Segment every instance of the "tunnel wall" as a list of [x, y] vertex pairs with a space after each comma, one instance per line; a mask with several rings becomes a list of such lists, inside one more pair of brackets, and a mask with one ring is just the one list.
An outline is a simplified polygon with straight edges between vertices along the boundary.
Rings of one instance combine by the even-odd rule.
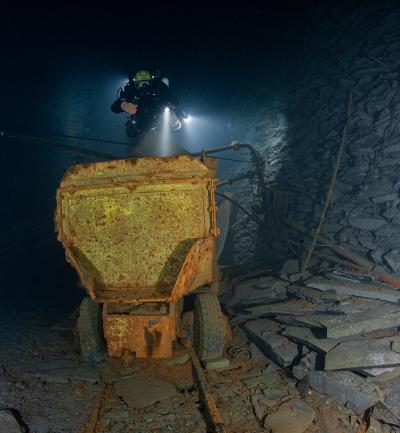
[[[344, 152], [331, 204], [322, 231], [325, 236], [349, 247], [378, 263], [400, 272], [400, 256], [396, 253], [400, 246], [400, 120], [400, 5], [397, 1], [368, 5], [352, 2], [340, 6], [334, 5], [314, 10], [310, 19], [310, 30], [305, 36], [301, 61], [288, 82], [281, 86], [265, 88], [254, 98], [247, 100], [242, 107], [247, 116], [235, 119], [235, 138], [252, 143], [264, 155], [266, 163], [266, 177], [272, 190], [276, 192], [273, 199], [282, 207], [275, 219], [270, 209], [264, 209], [264, 221], [258, 225], [237, 219], [231, 234], [235, 251], [234, 260], [238, 263], [248, 260], [271, 263], [280, 262], [305, 250], [302, 237], [282, 223], [280, 212], [285, 211], [285, 219], [295, 221], [310, 229], [317, 226], [336, 160], [342, 133], [346, 120], [346, 109], [350, 92], [353, 96], [352, 112], [349, 122]], [[247, 203], [255, 199], [246, 184], [234, 188], [236, 198]]]

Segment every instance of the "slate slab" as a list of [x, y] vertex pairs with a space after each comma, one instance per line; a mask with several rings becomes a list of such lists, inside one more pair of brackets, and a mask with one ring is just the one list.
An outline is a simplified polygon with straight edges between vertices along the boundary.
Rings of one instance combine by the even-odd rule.
[[278, 411], [267, 416], [264, 423], [265, 427], [270, 429], [272, 433], [304, 433], [317, 415], [314, 409], [301, 400], [297, 399], [292, 399], [281, 405]]
[[369, 425], [368, 429], [367, 429], [366, 433], [385, 433], [385, 430], [383, 430], [382, 425], [380, 422], [373, 418], [370, 418]]
[[398, 250], [391, 250], [391, 251], [383, 256], [383, 259], [393, 272], [400, 274], [400, 251]]
[[283, 381], [282, 375], [277, 371], [268, 372], [270, 371], [264, 371], [262, 374], [257, 377], [260, 382], [266, 387], [269, 389], [270, 388], [274, 385], [281, 385], [282, 379]]
[[341, 430], [340, 425], [340, 413], [333, 407], [328, 405], [323, 407], [319, 410], [320, 433], [336, 433]]
[[326, 292], [330, 292], [342, 294], [346, 294], [354, 296], [358, 296], [367, 298], [378, 299], [389, 302], [398, 303], [400, 302], [400, 291], [384, 287], [361, 283], [337, 281], [330, 279], [314, 278], [306, 281], [306, 286]]
[[177, 392], [175, 385], [167, 381], [157, 378], [149, 376], [142, 376], [138, 375], [124, 379], [115, 383], [114, 386], [115, 394], [124, 400], [129, 406], [138, 407], [144, 407], [152, 405], [159, 401], [175, 396]]
[[263, 318], [247, 322], [243, 327], [250, 339], [269, 357], [280, 366], [284, 368], [290, 366], [295, 358], [298, 356], [298, 349], [297, 345], [289, 340], [284, 336], [280, 335], [281, 329], [279, 324], [267, 318]]
[[[326, 353], [330, 351], [341, 343], [346, 342], [365, 341], [387, 337], [398, 337], [398, 327], [381, 329], [365, 332], [371, 326], [360, 326], [359, 322], [353, 325], [352, 333], [356, 329], [360, 328], [363, 333], [348, 336], [344, 336], [340, 338], [322, 338], [318, 336], [321, 334], [322, 328], [318, 328], [295, 326], [287, 326], [282, 330], [282, 334], [290, 339], [303, 344], [311, 349], [322, 353]], [[338, 320], [343, 320], [348, 327], [349, 323], [348, 317], [342, 316], [335, 316], [336, 324]], [[398, 340], [395, 338], [390, 348], [394, 351], [397, 351]], [[334, 330], [330, 329], [330, 334], [332, 334]], [[365, 314], [361, 317], [365, 318]], [[343, 322], [340, 326], [344, 326]], [[364, 325], [364, 320], [361, 324]]]
[[374, 331], [387, 329], [400, 325], [400, 312], [393, 312], [383, 313], [378, 310], [374, 311], [360, 313], [348, 315], [324, 316], [313, 317], [312, 319], [326, 330], [326, 337], [332, 339], [355, 335]]
[[302, 299], [315, 305], [337, 305], [341, 300], [348, 299], [350, 295], [333, 293], [327, 292], [323, 292], [319, 290], [307, 287], [297, 286], [292, 286], [288, 288], [288, 293], [293, 296], [299, 299]]
[[0, 410], [0, 433], [24, 433], [26, 429], [23, 429], [10, 410]]
[[308, 353], [302, 357], [297, 365], [293, 366], [292, 371], [293, 376], [298, 380], [302, 380], [308, 373], [311, 369], [315, 369], [317, 365], [317, 353], [312, 351]]
[[95, 384], [100, 382], [100, 374], [99, 370], [94, 367], [88, 366], [82, 366], [75, 368], [62, 368], [45, 371], [38, 372], [34, 375], [41, 378], [44, 381], [48, 383], [58, 383], [81, 382], [86, 382], [90, 383]]
[[392, 381], [397, 378], [400, 377], [400, 367], [394, 367], [391, 369], [381, 369], [384, 370], [391, 370], [389, 371], [385, 371], [381, 374], [377, 376], [373, 379], [374, 383], [383, 385], [387, 382]]
[[378, 368], [367, 368], [357, 369], [357, 371], [359, 371], [369, 377], [375, 378], [376, 383], [378, 378], [379, 380], [379, 377], [385, 377], [386, 374], [394, 372], [396, 369], [400, 371], [400, 367], [380, 367], [382, 368], [376, 367]]
[[356, 297], [353, 296], [348, 299], [340, 302], [337, 307], [337, 310], [346, 314], [352, 314], [368, 312], [373, 312], [380, 316], [381, 316], [385, 313], [400, 311], [400, 304], [393, 303], [385, 301], [370, 298]]
[[252, 391], [253, 395], [257, 389], [262, 391], [260, 396], [264, 401], [262, 402], [268, 406], [272, 405], [276, 405], [280, 400], [288, 395], [288, 387], [290, 387], [291, 383], [285, 376], [285, 378], [280, 374], [276, 371], [268, 372], [267, 371], [263, 373], [243, 380], [241, 381]]
[[302, 327], [294, 326], [288, 326], [282, 331], [282, 335], [304, 344], [313, 349], [323, 353], [328, 352], [340, 343], [334, 339], [321, 338], [317, 338], [311, 328]]
[[314, 316], [311, 315], [305, 316], [300, 315], [298, 316], [282, 315], [278, 315], [274, 316], [274, 320], [286, 325], [318, 329], [323, 333], [326, 329], [324, 327], [315, 321], [311, 320]]
[[392, 345], [400, 342], [400, 337], [389, 337], [377, 339], [360, 341], [354, 341], [342, 342], [325, 355], [325, 370], [329, 370], [352, 369], [352, 370], [373, 367], [381, 367], [400, 366], [400, 353], [396, 352], [392, 350]]
[[353, 372], [345, 371], [319, 371], [311, 370], [307, 376], [307, 385], [319, 392], [328, 396], [331, 400], [340, 405], [344, 406], [348, 406], [358, 414], [363, 415], [366, 410], [374, 405], [380, 400], [381, 394], [379, 387], [375, 384], [366, 380]]
[[396, 417], [380, 400], [374, 407], [373, 410], [372, 415], [377, 419], [385, 423], [400, 427], [400, 418]]
[[242, 282], [235, 287], [233, 296], [226, 302], [226, 306], [230, 308], [236, 305], [247, 306], [271, 303], [281, 301], [287, 299], [287, 282], [271, 277], [263, 277], [261, 278], [253, 279]]
[[380, 387], [382, 395], [382, 397], [376, 405], [373, 410], [373, 416], [378, 419], [386, 423], [395, 425], [400, 427], [400, 375], [390, 380], [386, 381], [385, 383], [381, 383]]
[[265, 400], [262, 395], [258, 394], [254, 394], [250, 396], [250, 400], [252, 404], [254, 412], [257, 418], [260, 422], [262, 422], [266, 413], [269, 404], [265, 404]]
[[260, 350], [258, 346], [252, 342], [251, 342], [248, 347], [249, 352], [250, 350], [251, 355], [251, 359], [255, 361], [259, 361], [261, 360], [266, 362], [267, 360], [267, 359], [264, 353]]
[[325, 311], [325, 309], [319, 309], [314, 305], [303, 302], [296, 300], [290, 300], [290, 301], [271, 304], [263, 305], [259, 305], [249, 309], [250, 315], [267, 316], [271, 316], [283, 314], [296, 315], [314, 314], [320, 311]]
[[[340, 311], [335, 311], [304, 316], [298, 316], [280, 315], [274, 316], [274, 320], [287, 325], [302, 328], [311, 328], [314, 335], [318, 336], [318, 339], [327, 338], [333, 340], [337, 340], [335, 344], [345, 339], [359, 339], [364, 335], [371, 334], [371, 338], [375, 338], [384, 337], [392, 334], [393, 326], [399, 326], [400, 322], [400, 312], [390, 310], [386, 311], [380, 311], [379, 305], [375, 310], [368, 310], [358, 313], [344, 313]], [[326, 348], [321, 345], [327, 343], [309, 339], [310, 347], [316, 350], [320, 347], [320, 350], [325, 351]], [[301, 338], [302, 331], [294, 331], [293, 334]], [[311, 333], [304, 333], [303, 337], [311, 336]], [[315, 347], [310, 346], [315, 342]], [[285, 335], [286, 330], [281, 333]]]

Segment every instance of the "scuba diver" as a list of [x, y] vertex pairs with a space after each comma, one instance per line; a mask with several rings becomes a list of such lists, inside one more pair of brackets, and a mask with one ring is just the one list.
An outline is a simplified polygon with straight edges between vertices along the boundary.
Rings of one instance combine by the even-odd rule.
[[170, 129], [175, 132], [181, 128], [182, 124], [181, 120], [186, 118], [185, 113], [178, 108], [179, 102], [169, 89], [169, 81], [166, 77], [154, 76], [148, 71], [141, 70], [136, 73], [134, 77], [130, 76], [127, 84], [120, 88], [117, 94], [117, 99], [111, 106], [111, 110], [115, 113], [120, 113], [125, 112], [129, 114], [129, 118], [125, 125], [126, 132], [129, 137], [133, 137], [147, 132], [156, 130], [159, 126], [162, 116], [166, 111], [169, 116], [168, 121]]

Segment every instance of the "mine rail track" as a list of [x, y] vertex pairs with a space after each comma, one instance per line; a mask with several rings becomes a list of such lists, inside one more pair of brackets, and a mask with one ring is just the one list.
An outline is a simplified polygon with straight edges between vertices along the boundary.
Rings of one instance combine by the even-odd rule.
[[[222, 417], [219, 409], [216, 403], [205, 373], [200, 361], [195, 351], [192, 349], [190, 352], [190, 361], [192, 369], [195, 386], [201, 402], [204, 408], [204, 416], [206, 423], [207, 429], [205, 433], [231, 433], [231, 429], [227, 426]], [[100, 388], [93, 399], [91, 411], [87, 420], [78, 433], [96, 433], [100, 432], [101, 414], [108, 396], [113, 393], [113, 381], [101, 381]]]

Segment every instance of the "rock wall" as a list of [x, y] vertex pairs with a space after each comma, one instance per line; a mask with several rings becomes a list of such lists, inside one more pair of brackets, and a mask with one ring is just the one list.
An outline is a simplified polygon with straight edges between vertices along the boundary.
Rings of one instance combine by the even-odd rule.
[[[265, 218], [257, 227], [237, 221], [233, 234], [236, 262], [257, 259], [262, 262], [281, 261], [304, 250], [301, 238], [282, 223], [282, 209], [285, 219], [297, 221], [309, 228], [316, 228], [334, 167], [346, 118], [346, 110], [349, 94], [353, 94], [353, 106], [348, 129], [345, 151], [339, 172], [332, 202], [322, 231], [325, 236], [338, 242], [344, 242], [352, 249], [396, 271], [400, 271], [396, 248], [400, 249], [400, 140], [400, 2], [386, 2], [366, 5], [351, 3], [314, 10], [311, 19], [313, 29], [306, 37], [300, 66], [287, 89], [262, 92], [246, 104], [247, 117], [241, 122], [239, 117], [234, 121], [237, 140], [253, 143], [266, 160], [266, 179], [274, 193], [271, 198], [281, 209], [274, 215], [274, 207], [263, 210]], [[244, 184], [235, 187], [236, 197], [248, 202], [255, 199]]]

